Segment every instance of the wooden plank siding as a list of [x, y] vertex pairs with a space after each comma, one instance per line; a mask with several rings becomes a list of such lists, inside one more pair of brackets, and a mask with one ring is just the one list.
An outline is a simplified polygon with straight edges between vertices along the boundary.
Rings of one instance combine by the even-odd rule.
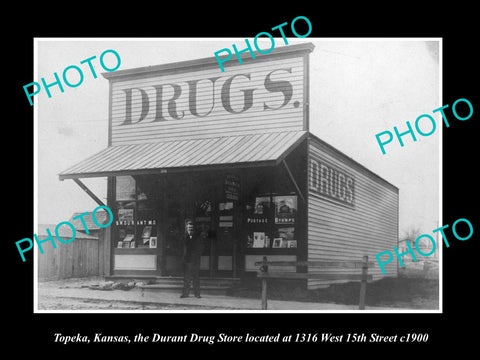
[[[38, 248], [38, 280], [56, 280], [70, 278], [76, 278], [106, 275], [105, 263], [105, 253], [109, 251], [105, 249], [104, 235], [100, 235], [99, 239], [89, 238], [87, 239], [79, 237], [75, 238], [72, 242], [66, 244], [59, 241], [54, 237], [57, 248], [53, 248], [50, 242], [42, 243], [43, 255]], [[48, 236], [39, 236], [39, 241], [44, 239]]]
[[[365, 255], [369, 256], [370, 261], [375, 261], [375, 253], [391, 249], [398, 244], [398, 188], [390, 184], [351, 159], [314, 136], [310, 134], [309, 145], [308, 185], [309, 189], [308, 208], [308, 261], [357, 261]], [[353, 177], [354, 181], [354, 201], [353, 206], [323, 196], [314, 190], [312, 168], [311, 161], [323, 162]], [[386, 275], [382, 274], [378, 266], [368, 271], [376, 280], [384, 276], [397, 276], [397, 264], [393, 261], [385, 267]], [[361, 269], [330, 269], [316, 270], [314, 271], [334, 274], [349, 273], [361, 273]], [[314, 289], [332, 283], [332, 281], [325, 281], [310, 279], [308, 283], [308, 289]]]
[[[307, 103], [304, 87], [304, 58], [297, 55], [297, 57], [271, 60], [258, 63], [253, 62], [229, 68], [224, 74], [216, 67], [163, 75], [159, 74], [146, 77], [118, 79], [111, 83], [111, 145], [134, 144], [159, 141], [195, 139], [223, 136], [227, 134], [254, 134], [262, 132], [295, 131], [304, 130], [304, 114]], [[229, 90], [231, 107], [236, 113], [228, 112], [222, 104], [221, 97], [223, 84], [234, 76]], [[196, 116], [191, 113], [189, 106], [190, 93], [187, 81], [197, 81], [196, 98], [196, 110], [199, 115], [209, 114], [206, 116]], [[181, 92], [175, 102], [178, 119], [170, 116], [168, 109], [170, 100], [174, 95], [173, 86], [168, 84], [177, 84]], [[157, 115], [157, 94], [155, 86], [162, 86], [162, 120], [154, 121]], [[291, 99], [283, 106], [285, 98], [280, 82], [287, 82], [291, 84], [292, 90]], [[124, 124], [127, 117], [127, 92], [131, 92], [131, 124]], [[251, 107], [242, 112], [249, 88], [253, 90]], [[269, 73], [271, 81], [277, 82], [270, 91], [265, 88], [265, 78]], [[146, 116], [139, 122], [143, 108]], [[143, 98], [140, 90], [144, 91]]]

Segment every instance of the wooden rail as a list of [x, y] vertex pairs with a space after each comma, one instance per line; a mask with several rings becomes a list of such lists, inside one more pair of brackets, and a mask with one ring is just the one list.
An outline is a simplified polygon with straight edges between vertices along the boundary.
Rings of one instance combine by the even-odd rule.
[[[338, 280], [361, 281], [360, 291], [359, 310], [365, 310], [366, 283], [374, 278], [368, 274], [368, 269], [375, 266], [375, 262], [368, 262], [368, 256], [363, 256], [363, 261], [272, 261], [268, 261], [265, 255], [262, 262], [255, 262], [255, 266], [260, 266], [257, 276], [262, 279], [262, 290], [261, 294], [262, 310], [267, 310], [267, 280], [275, 278], [278, 279], [310, 279], [333, 280]], [[342, 268], [351, 269], [362, 268], [362, 274], [333, 274], [311, 273], [307, 272], [303, 273], [283, 272], [269, 272], [269, 266], [289, 266], [313, 268]]]

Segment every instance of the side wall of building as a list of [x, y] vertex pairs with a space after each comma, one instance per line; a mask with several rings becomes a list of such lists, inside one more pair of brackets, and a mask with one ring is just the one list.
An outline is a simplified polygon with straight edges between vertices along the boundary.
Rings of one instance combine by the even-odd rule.
[[[398, 217], [399, 193], [397, 188], [314, 136], [309, 138], [308, 181], [308, 257], [308, 261], [319, 260], [356, 261], [361, 260], [364, 255], [368, 255], [370, 261], [376, 262], [375, 255], [381, 251], [390, 250], [397, 245], [398, 237]], [[368, 272], [374, 275], [374, 279], [379, 279], [385, 276], [397, 276], [397, 263], [393, 261], [385, 267], [386, 272], [384, 276], [378, 266]], [[317, 288], [332, 283], [318, 280], [309, 280], [308, 285], [309, 289]], [[352, 269], [338, 269], [324, 270], [329, 273], [352, 273]], [[361, 269], [355, 269], [360, 274]]]

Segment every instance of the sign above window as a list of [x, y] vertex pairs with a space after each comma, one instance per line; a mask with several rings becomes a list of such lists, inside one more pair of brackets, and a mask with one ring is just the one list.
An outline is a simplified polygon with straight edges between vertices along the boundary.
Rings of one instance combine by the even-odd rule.
[[308, 108], [308, 96], [306, 86], [307, 56], [313, 47], [300, 44], [273, 56], [265, 55], [252, 62], [230, 67], [228, 73], [221, 73], [214, 63], [206, 63], [202, 67], [202, 59], [190, 62], [188, 66], [180, 64], [175, 72], [173, 63], [169, 69], [149, 72], [140, 68], [136, 74], [135, 69], [129, 70], [128, 74], [113, 78], [111, 84], [111, 145], [192, 138], [201, 138], [263, 132], [295, 131], [308, 130], [305, 118]]

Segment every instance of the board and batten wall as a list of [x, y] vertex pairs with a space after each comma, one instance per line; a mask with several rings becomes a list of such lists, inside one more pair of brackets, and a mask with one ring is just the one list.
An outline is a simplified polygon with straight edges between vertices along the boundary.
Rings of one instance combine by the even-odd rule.
[[257, 61], [253, 61], [236, 66], [227, 67], [225, 72], [221, 72], [217, 64], [195, 67], [193, 71], [189, 68], [166, 72], [139, 73], [112, 79], [110, 93], [110, 145], [117, 145], [218, 137], [241, 134], [254, 134], [262, 132], [294, 131], [305, 130], [305, 116], [307, 105], [305, 86], [305, 69], [308, 56], [288, 54], [290, 57], [268, 60], [267, 56]]
[[[376, 263], [375, 254], [387, 250], [392, 251], [398, 240], [398, 217], [399, 195], [397, 188], [316, 137], [311, 135], [309, 139], [308, 162], [308, 260], [361, 261], [364, 255], [369, 255], [369, 260]], [[386, 276], [397, 276], [397, 263], [393, 261], [384, 268], [387, 274], [383, 275], [378, 265], [368, 271], [376, 280]], [[336, 282], [346, 281], [321, 281], [309, 278], [307, 288], [312, 289]], [[361, 273], [361, 269], [336, 269], [324, 269], [325, 273]], [[318, 268], [310, 271], [318, 272]]]
[[[39, 281], [66, 279], [67, 278], [77, 278], [108, 275], [108, 270], [106, 264], [110, 252], [109, 247], [105, 240], [103, 228], [99, 233], [98, 238], [77, 232], [77, 236], [74, 241], [65, 244], [60, 242], [54, 235], [54, 240], [57, 245], [57, 249], [49, 244], [42, 246], [43, 254], [41, 253], [39, 248], [37, 248], [38, 254], [37, 260], [38, 274]], [[47, 239], [48, 236], [40, 234], [38, 239], [42, 240]], [[68, 238], [72, 234], [67, 234], [64, 239]]]

